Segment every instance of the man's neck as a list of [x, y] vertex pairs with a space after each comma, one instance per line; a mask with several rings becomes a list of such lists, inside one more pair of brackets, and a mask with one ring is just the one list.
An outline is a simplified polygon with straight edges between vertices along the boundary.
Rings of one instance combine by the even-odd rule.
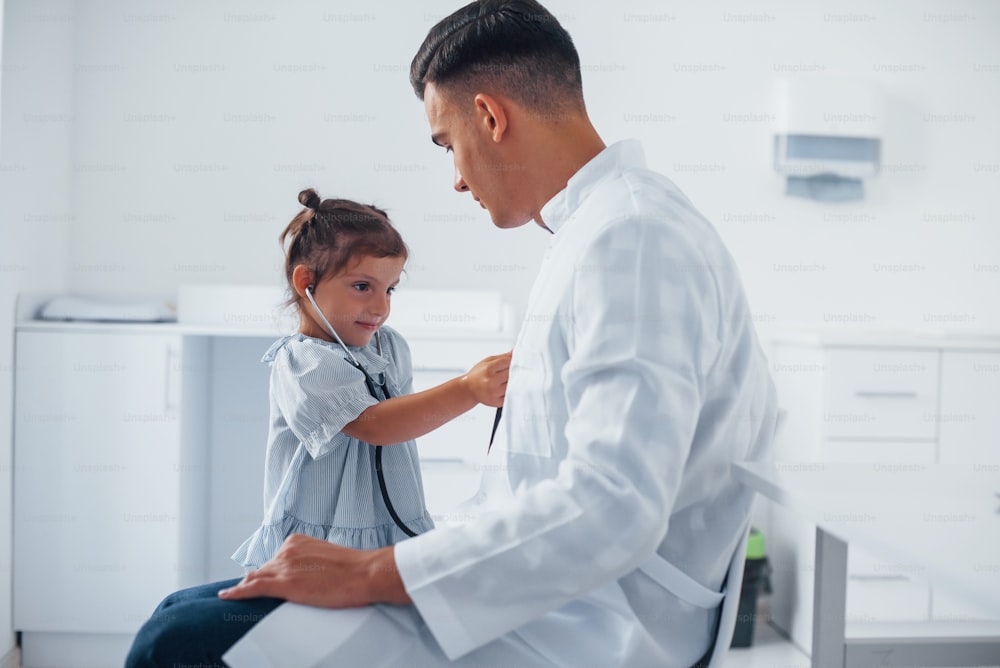
[[542, 227], [546, 227], [540, 213], [542, 207], [566, 187], [569, 180], [584, 166], [607, 147], [592, 125], [587, 117], [576, 118], [547, 127], [547, 132], [540, 133], [541, 140], [532, 149], [534, 158], [528, 163], [536, 167], [533, 182], [537, 184], [535, 191], [536, 199], [534, 220]]

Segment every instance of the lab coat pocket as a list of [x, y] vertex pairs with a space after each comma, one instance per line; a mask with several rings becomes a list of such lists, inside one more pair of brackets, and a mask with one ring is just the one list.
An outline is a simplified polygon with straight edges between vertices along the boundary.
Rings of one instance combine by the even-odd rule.
[[545, 364], [545, 360], [541, 352], [514, 348], [504, 407], [505, 432], [503, 442], [509, 452], [547, 457], [552, 457], [552, 436], [554, 425], [547, 398], [552, 388], [553, 379]]

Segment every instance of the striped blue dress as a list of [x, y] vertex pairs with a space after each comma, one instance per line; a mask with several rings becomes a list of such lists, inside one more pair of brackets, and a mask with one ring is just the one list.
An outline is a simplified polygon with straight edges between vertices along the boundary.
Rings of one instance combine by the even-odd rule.
[[[297, 333], [274, 342], [261, 361], [271, 364], [269, 433], [265, 464], [264, 519], [261, 526], [238, 548], [231, 558], [248, 569], [255, 569], [272, 558], [285, 539], [295, 532], [357, 549], [373, 549], [393, 544], [407, 537], [394, 523], [383, 502], [375, 469], [375, 447], [341, 433], [343, 426], [357, 418], [365, 409], [377, 402], [366, 388], [363, 374], [346, 359], [346, 353], [339, 345]], [[385, 447], [381, 461], [389, 497], [401, 520], [418, 535], [434, 527], [426, 509], [416, 443], [412, 441]], [[357, 359], [376, 382], [382, 372], [391, 396], [412, 393], [412, 363], [407, 342], [393, 329], [381, 327], [382, 355], [377, 353], [375, 336], [367, 347], [349, 347]]]

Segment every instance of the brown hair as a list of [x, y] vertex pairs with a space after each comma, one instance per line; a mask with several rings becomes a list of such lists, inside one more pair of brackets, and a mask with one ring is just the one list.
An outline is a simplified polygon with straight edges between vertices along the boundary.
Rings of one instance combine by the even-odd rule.
[[299, 299], [294, 289], [292, 277], [295, 267], [303, 264], [313, 271], [315, 285], [327, 276], [339, 273], [358, 255], [381, 257], [408, 257], [408, 250], [399, 233], [392, 225], [384, 210], [345, 199], [321, 199], [313, 188], [299, 192], [298, 200], [305, 208], [296, 215], [279, 237], [286, 255], [285, 274], [290, 291], [289, 305], [297, 304]]

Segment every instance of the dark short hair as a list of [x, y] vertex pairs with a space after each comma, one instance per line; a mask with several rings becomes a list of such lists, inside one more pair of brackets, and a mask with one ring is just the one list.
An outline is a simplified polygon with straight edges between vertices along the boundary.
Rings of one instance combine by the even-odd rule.
[[457, 90], [479, 87], [484, 84], [496, 86], [504, 93], [528, 108], [538, 111], [569, 106], [583, 108], [582, 80], [579, 57], [570, 36], [551, 13], [534, 0], [478, 0], [467, 5], [439, 22], [431, 29], [411, 63], [410, 82], [417, 96], [422, 100], [427, 82]]

